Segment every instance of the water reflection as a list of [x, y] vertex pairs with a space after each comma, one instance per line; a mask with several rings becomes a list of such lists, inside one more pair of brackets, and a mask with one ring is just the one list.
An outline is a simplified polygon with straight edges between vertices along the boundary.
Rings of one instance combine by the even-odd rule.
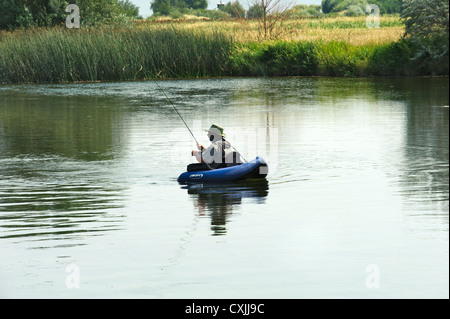
[[83, 245], [86, 236], [94, 236], [122, 228], [123, 220], [119, 208], [123, 207], [123, 187], [107, 176], [109, 164], [104, 162], [86, 164], [82, 161], [68, 161], [64, 158], [52, 157], [34, 157], [27, 156], [8, 159], [0, 159], [0, 165], [2, 169], [0, 173], [0, 239], [10, 239], [15, 242], [30, 241], [30, 248], [47, 248], [62, 245], [67, 246], [68, 239], [71, 246]]
[[194, 201], [194, 206], [198, 211], [199, 216], [208, 216], [211, 220], [211, 229], [214, 235], [225, 235], [227, 230], [226, 227], [227, 221], [234, 209], [241, 205], [244, 199], [249, 199], [258, 204], [264, 204], [269, 192], [269, 182], [264, 178], [263, 180], [253, 180], [223, 184], [194, 184], [181, 187], [187, 190], [188, 193]]
[[[380, 163], [392, 182], [398, 186], [406, 204], [404, 210], [438, 211], [444, 218], [444, 225], [448, 224], [449, 182], [449, 78], [422, 78], [400, 78], [348, 79], [318, 78], [286, 79], [282, 78], [256, 79], [240, 86], [234, 92], [234, 104], [245, 106], [250, 110], [238, 125], [244, 126], [257, 118], [259, 126], [265, 121], [268, 133], [270, 127], [279, 128], [279, 138], [280, 144], [296, 137], [297, 151], [303, 163], [310, 167], [309, 171], [318, 170], [317, 166], [322, 164], [319, 170], [325, 171], [332, 167], [336, 175], [336, 156], [347, 153], [349, 158], [342, 157], [341, 165], [353, 166], [359, 165], [379, 167]], [[283, 178], [290, 177], [290, 163], [283, 163]], [[280, 146], [279, 150], [280, 154], [287, 148]], [[364, 122], [364, 126], [357, 125]]]
[[5, 92], [0, 92], [0, 151], [0, 158], [4, 155], [21, 155], [25, 154], [42, 155], [55, 155], [91, 161], [96, 160], [111, 159], [119, 154], [118, 150], [123, 149], [123, 144], [126, 140], [123, 135], [122, 127], [123, 115], [117, 101], [85, 96], [68, 97], [62, 96], [42, 96], [33, 92], [20, 93], [15, 91]]
[[121, 156], [127, 137], [122, 128], [124, 119], [120, 101], [103, 97], [96, 97], [70, 94], [70, 88], [66, 88], [65, 94], [55, 95], [43, 94], [48, 90], [52, 91], [50, 86], [34, 86], [30, 89], [25, 86], [11, 86], [10, 89], [0, 90], [0, 239], [10, 239], [15, 242], [28, 241], [31, 248], [46, 248], [61, 245], [82, 245], [85, 241], [86, 236], [94, 236], [123, 227], [123, 218], [119, 210], [123, 205], [123, 196], [124, 186], [114, 178], [115, 160]]
[[[448, 229], [449, 177], [449, 104], [448, 81], [434, 81], [422, 81], [422, 90], [411, 90], [406, 100], [408, 105], [406, 114], [407, 120], [405, 144], [403, 150], [404, 162], [401, 168], [401, 182], [402, 192], [406, 200], [406, 207], [417, 214], [418, 208], [426, 213], [442, 219]], [[432, 207], [431, 212], [423, 207]]]

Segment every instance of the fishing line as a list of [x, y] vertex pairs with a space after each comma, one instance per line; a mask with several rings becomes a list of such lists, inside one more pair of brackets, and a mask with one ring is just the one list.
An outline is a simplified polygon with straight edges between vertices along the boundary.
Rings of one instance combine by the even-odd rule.
[[[180, 118], [194, 139], [197, 145], [200, 145], [198, 141], [190, 128], [187, 124], [184, 119], [181, 115], [178, 110], [162, 88], [157, 81], [150, 77], [147, 77], [154, 82], [157, 87], [161, 92], [172, 107]], [[136, 74], [140, 72], [142, 70], [146, 71], [143, 65], [140, 61], [119, 42], [109, 35], [103, 32], [103, 34], [110, 38], [112, 40], [118, 45], [134, 59], [141, 67], [140, 69]], [[247, 161], [238, 150], [231, 145], [236, 152], [240, 155], [245, 162], [247, 162]], [[208, 167], [210, 169], [212, 169], [210, 165], [202, 160]], [[170, 70], [171, 72], [175, 74], [172, 70], [169, 69], [166, 64], [166, 68]], [[202, 153], [200, 153], [201, 158], [203, 159], [202, 157]], [[146, 72], [149, 76], [150, 72]]]
[[[194, 135], [192, 131], [187, 124], [184, 119], [179, 112], [172, 102], [163, 89], [158, 83], [157, 81], [150, 77], [149, 77], [156, 85], [157, 87], [161, 92], [172, 107], [176, 112], [190, 133], [194, 139], [198, 146], [200, 144], [199, 143]], [[142, 63], [119, 42], [109, 35], [105, 33], [102, 33], [105, 35], [115, 42], [117, 44], [135, 60], [141, 67], [141, 69], [137, 72], [144, 69], [145, 73], [145, 69]], [[151, 73], [147, 72], [146, 72], [148, 76]]]

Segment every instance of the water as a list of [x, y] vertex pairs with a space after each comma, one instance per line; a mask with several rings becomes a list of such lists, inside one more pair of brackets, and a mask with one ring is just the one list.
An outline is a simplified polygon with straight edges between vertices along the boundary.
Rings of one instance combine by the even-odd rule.
[[175, 181], [192, 159], [189, 152], [196, 147], [189, 133], [153, 82], [145, 82], [0, 86], [0, 298], [29, 298], [129, 297], [138, 298], [449, 298], [449, 79], [435, 78], [346, 79], [310, 78], [266, 79], [219, 79], [160, 82], [201, 143], [208, 144], [204, 129], [214, 122], [224, 126], [229, 140], [249, 160], [260, 154], [268, 161], [270, 171], [267, 182], [187, 187]]

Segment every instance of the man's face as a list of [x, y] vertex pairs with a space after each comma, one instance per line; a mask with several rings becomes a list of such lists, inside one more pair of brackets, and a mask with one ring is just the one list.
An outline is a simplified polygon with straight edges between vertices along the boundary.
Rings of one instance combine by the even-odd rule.
[[220, 138], [220, 136], [209, 131], [207, 135], [209, 140], [212, 142], [218, 141]]

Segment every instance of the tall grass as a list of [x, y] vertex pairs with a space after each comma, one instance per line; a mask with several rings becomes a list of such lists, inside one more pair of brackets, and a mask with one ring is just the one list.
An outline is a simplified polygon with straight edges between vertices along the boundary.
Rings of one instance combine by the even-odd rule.
[[[55, 28], [19, 30], [12, 33], [0, 31], [0, 83], [33, 82], [115, 81], [128, 80], [207, 77], [220, 76], [281, 76], [285, 75], [370, 76], [415, 75], [448, 75], [448, 54], [438, 60], [428, 56], [417, 57], [418, 45], [401, 37], [404, 27], [399, 27], [397, 18], [391, 18], [389, 27], [377, 29], [360, 28], [363, 18], [300, 19], [291, 23], [317, 23], [316, 27], [298, 27], [297, 33], [287, 33], [285, 37], [277, 41], [260, 42], [256, 39], [253, 21], [248, 25], [237, 22], [223, 21], [208, 22], [197, 21], [174, 23], [142, 23], [127, 27], [104, 27], [92, 29], [88, 28], [76, 30], [59, 27]], [[340, 19], [346, 24], [353, 23], [351, 27], [328, 28], [335, 22], [339, 23]]]
[[[287, 41], [345, 41], [355, 45], [360, 45], [373, 42], [379, 44], [389, 43], [400, 39], [404, 32], [404, 26], [399, 16], [380, 16], [380, 28], [367, 28], [366, 21], [366, 17], [338, 17], [302, 18], [290, 19], [285, 22], [286, 31], [277, 39]], [[136, 24], [150, 28], [175, 28], [179, 30], [203, 30], [206, 32], [223, 32], [231, 36], [237, 42], [243, 43], [259, 41], [259, 25], [257, 20], [206, 20], [202, 19], [180, 20], [167, 19], [162, 21], [139, 21]]]
[[146, 28], [105, 28], [70, 30], [65, 28], [33, 29], [3, 35], [0, 39], [0, 83], [19, 82], [37, 82], [107, 81], [136, 80], [150, 78], [181, 78], [215, 76], [223, 76], [231, 45], [230, 39], [224, 34], [165, 28], [159, 30]]

